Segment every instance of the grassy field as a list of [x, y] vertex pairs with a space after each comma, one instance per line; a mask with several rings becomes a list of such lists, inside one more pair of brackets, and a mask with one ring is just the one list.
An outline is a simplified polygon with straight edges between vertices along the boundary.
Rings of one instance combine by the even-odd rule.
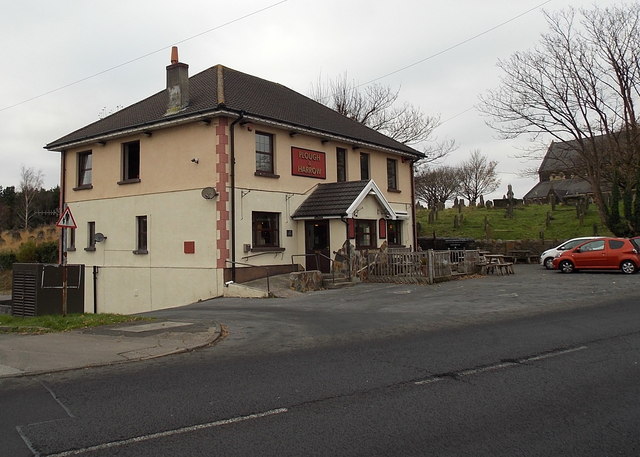
[[45, 226], [27, 230], [20, 230], [0, 231], [0, 252], [17, 251], [20, 245], [30, 240], [34, 240], [38, 243], [43, 242], [58, 241], [60, 232], [60, 230], [54, 226]]
[[58, 315], [53, 315], [29, 317], [19, 317], [0, 314], [0, 333], [38, 333], [61, 332], [81, 328], [85, 328], [127, 322], [145, 320], [153, 320], [138, 316], [111, 314], [70, 314], [66, 316]]
[[[601, 222], [595, 206], [590, 205], [582, 222], [577, 218], [575, 206], [557, 205], [552, 212], [551, 205], [530, 205], [513, 208], [513, 218], [507, 218], [505, 209], [465, 207], [459, 213], [457, 208], [446, 209], [438, 212], [437, 220], [429, 224], [429, 210], [418, 210], [416, 216], [417, 221], [420, 225], [419, 236], [433, 236], [435, 231], [436, 237], [458, 237], [480, 239], [522, 240], [547, 239], [566, 239], [579, 236], [601, 235], [606, 236], [611, 234]], [[462, 219], [458, 227], [454, 227], [454, 220], [456, 216]], [[488, 225], [485, 231], [485, 217]], [[547, 226], [547, 216], [549, 212], [549, 222]]]

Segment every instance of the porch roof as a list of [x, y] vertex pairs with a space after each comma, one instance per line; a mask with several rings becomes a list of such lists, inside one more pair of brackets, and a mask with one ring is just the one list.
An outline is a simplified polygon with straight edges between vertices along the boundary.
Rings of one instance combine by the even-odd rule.
[[364, 199], [371, 194], [385, 211], [388, 219], [398, 219], [397, 215], [373, 180], [362, 180], [354, 181], [319, 184], [301, 205], [293, 213], [292, 218], [297, 220], [308, 219], [351, 218], [357, 216], [357, 210]]

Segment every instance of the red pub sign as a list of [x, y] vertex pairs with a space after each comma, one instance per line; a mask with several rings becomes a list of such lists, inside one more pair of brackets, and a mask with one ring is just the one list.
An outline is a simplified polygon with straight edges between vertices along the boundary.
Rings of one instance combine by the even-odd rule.
[[324, 152], [321, 152], [292, 147], [292, 175], [311, 177], [321, 179], [326, 179], [326, 157]]

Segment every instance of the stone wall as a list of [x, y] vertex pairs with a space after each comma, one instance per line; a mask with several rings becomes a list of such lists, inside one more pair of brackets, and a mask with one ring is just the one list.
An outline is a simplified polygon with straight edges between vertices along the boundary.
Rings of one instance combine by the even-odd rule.
[[545, 250], [552, 248], [564, 241], [564, 239], [559, 239], [555, 240], [476, 240], [476, 249], [483, 251], [490, 251], [491, 253], [508, 255], [509, 251], [516, 250], [529, 250], [532, 256], [541, 254]]
[[289, 288], [298, 292], [306, 292], [320, 290], [323, 288], [323, 277], [321, 272], [317, 270], [310, 270], [308, 271], [294, 272], [289, 274]]

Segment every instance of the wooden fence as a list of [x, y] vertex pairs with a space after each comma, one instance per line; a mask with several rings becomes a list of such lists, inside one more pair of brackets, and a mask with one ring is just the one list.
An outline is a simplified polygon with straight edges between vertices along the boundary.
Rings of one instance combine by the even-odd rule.
[[480, 261], [479, 252], [475, 250], [456, 251], [458, 250], [436, 251], [432, 250], [413, 252], [402, 252], [394, 250], [368, 253], [367, 262], [368, 281], [375, 282], [410, 283], [425, 283], [429, 284], [450, 279], [455, 275], [474, 274], [478, 271]]

